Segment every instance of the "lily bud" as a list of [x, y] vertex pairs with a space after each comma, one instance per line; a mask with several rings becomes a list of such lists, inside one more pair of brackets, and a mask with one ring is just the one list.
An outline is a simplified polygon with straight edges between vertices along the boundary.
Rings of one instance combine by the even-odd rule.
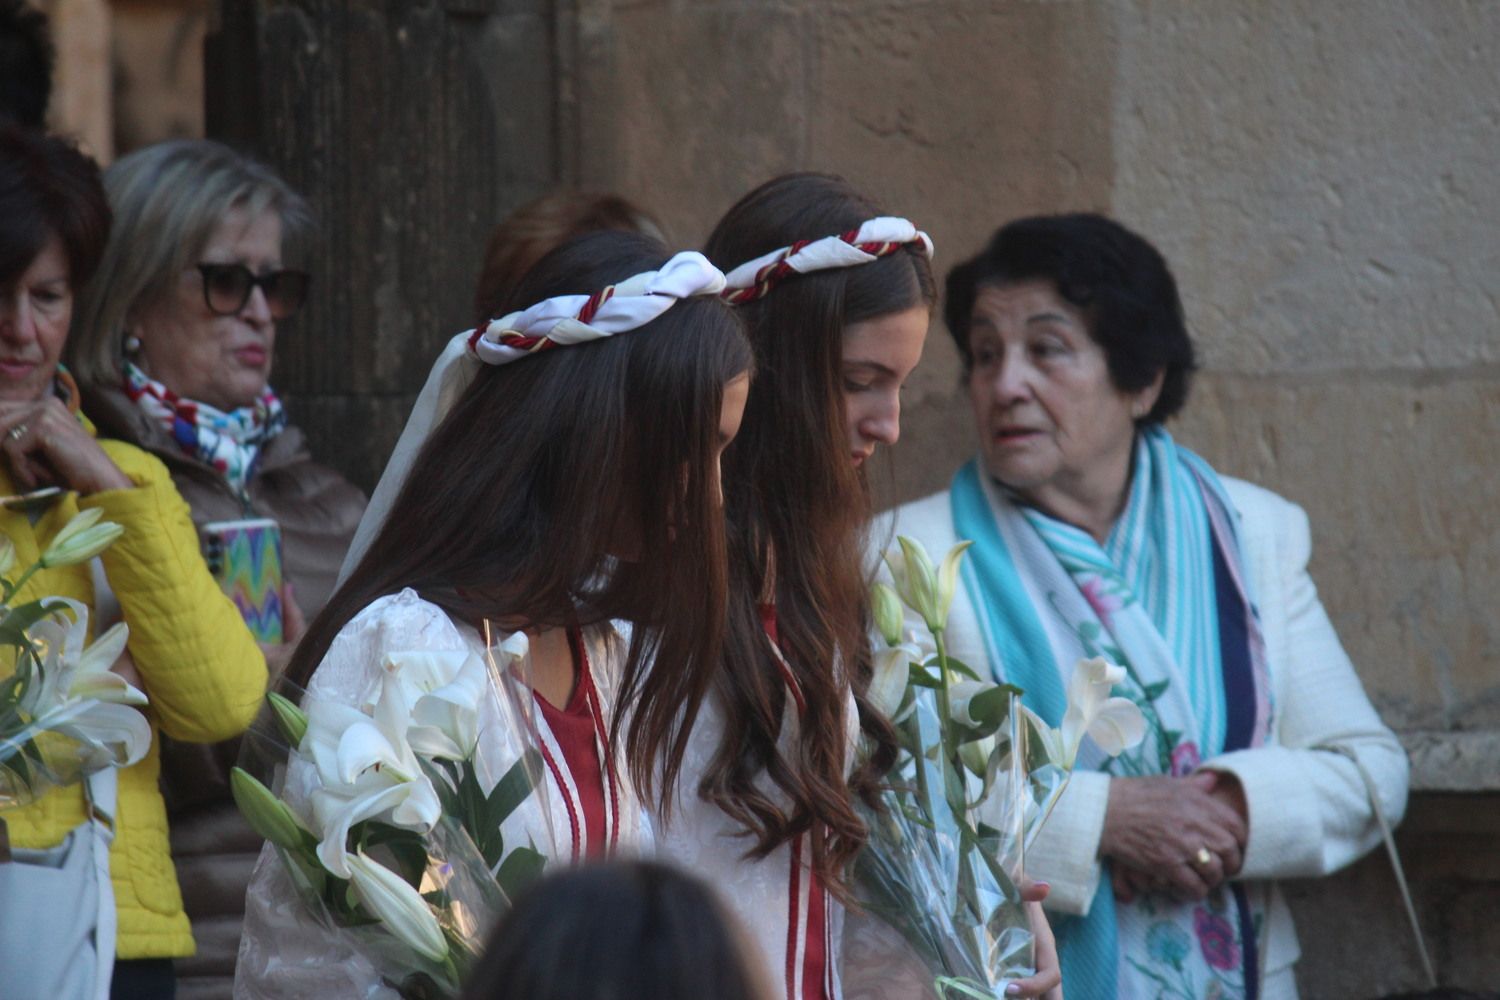
[[885, 558], [893, 580], [895, 589], [901, 600], [921, 617], [928, 627], [932, 629], [937, 609], [935, 572], [929, 556], [921, 544], [905, 536], [897, 538], [898, 546], [887, 551]]
[[270, 692], [266, 696], [281, 729], [293, 747], [300, 747], [309, 722], [306, 713], [298, 706], [278, 693]]
[[934, 567], [931, 558], [921, 544], [905, 536], [899, 536], [898, 547], [887, 552], [886, 561], [895, 583], [895, 588], [902, 601], [915, 610], [932, 632], [940, 632], [945, 628], [957, 584], [958, 571], [963, 553], [972, 543], [968, 541], [959, 542], [945, 556], [940, 570]]
[[13, 544], [8, 536], [0, 535], [0, 575], [8, 574], [15, 564], [15, 550]]
[[231, 792], [238, 808], [254, 831], [273, 844], [284, 849], [295, 850], [304, 845], [303, 829], [287, 806], [259, 781], [239, 767], [233, 767], [230, 776]]
[[947, 622], [956, 590], [960, 565], [965, 551], [972, 545], [972, 541], [964, 540], [953, 546], [945, 556], [938, 572], [936, 595], [937, 595], [937, 618], [945, 627]]
[[871, 603], [872, 615], [875, 625], [888, 646], [894, 647], [900, 643], [903, 620], [903, 614], [899, 596], [890, 586], [882, 582], [876, 582], [871, 589]]
[[418, 891], [393, 872], [359, 852], [348, 857], [353, 891], [363, 906], [381, 921], [400, 940], [422, 955], [436, 962], [444, 962], [448, 953], [448, 944], [433, 913]]
[[41, 556], [40, 564], [47, 569], [74, 565], [85, 562], [100, 553], [124, 533], [124, 528], [116, 523], [100, 520], [103, 512], [98, 507], [80, 511], [56, 535]]

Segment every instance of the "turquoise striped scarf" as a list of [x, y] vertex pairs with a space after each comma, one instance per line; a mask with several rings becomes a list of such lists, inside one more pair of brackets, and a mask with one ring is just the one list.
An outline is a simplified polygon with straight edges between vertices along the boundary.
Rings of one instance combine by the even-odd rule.
[[[1121, 516], [1102, 546], [1085, 532], [1018, 503], [970, 463], [956, 474], [950, 493], [956, 535], [975, 541], [964, 571], [965, 587], [978, 615], [994, 677], [1023, 686], [1027, 705], [1055, 726], [1066, 709], [1064, 674], [1078, 658], [1101, 655], [1126, 667], [1130, 677], [1115, 693], [1136, 700], [1148, 720], [1147, 740], [1122, 756], [1107, 760], [1087, 741], [1078, 765], [1122, 776], [1189, 773], [1205, 758], [1264, 742], [1271, 721], [1264, 647], [1243, 576], [1243, 563], [1228, 498], [1212, 468], [1157, 427], [1138, 435], [1129, 495]], [[1154, 896], [1117, 908], [1106, 871], [1087, 917], [1059, 920], [1057, 933], [1067, 991], [1072, 998], [1254, 996], [1257, 917], [1243, 890], [1222, 888], [1203, 905], [1176, 904]]]

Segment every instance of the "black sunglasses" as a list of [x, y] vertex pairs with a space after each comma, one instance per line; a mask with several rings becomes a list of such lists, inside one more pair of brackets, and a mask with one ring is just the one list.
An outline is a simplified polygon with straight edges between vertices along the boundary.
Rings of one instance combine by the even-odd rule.
[[254, 288], [261, 287], [274, 320], [285, 320], [294, 315], [305, 301], [311, 278], [305, 271], [279, 270], [257, 275], [241, 264], [200, 263], [197, 267], [203, 278], [204, 296], [208, 309], [218, 315], [235, 315], [244, 308]]

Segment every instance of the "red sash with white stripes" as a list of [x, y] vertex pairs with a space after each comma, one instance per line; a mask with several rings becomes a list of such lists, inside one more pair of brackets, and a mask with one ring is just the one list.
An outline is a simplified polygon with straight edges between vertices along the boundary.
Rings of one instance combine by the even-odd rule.
[[619, 806], [618, 783], [601, 702], [581, 635], [575, 630], [569, 630], [569, 639], [578, 668], [577, 680], [567, 705], [557, 709], [539, 695], [534, 695], [544, 725], [537, 727], [540, 752], [562, 798], [569, 823], [572, 863], [612, 855], [618, 846]]
[[[803, 833], [790, 846], [787, 941], [785, 979], [787, 1000], [831, 1000], [836, 995], [832, 954], [832, 924], [826, 889], [804, 858], [811, 855], [810, 833]], [[800, 714], [805, 708], [805, 697], [779, 646], [775, 605], [765, 604], [760, 608], [763, 627], [770, 640], [781, 671]]]

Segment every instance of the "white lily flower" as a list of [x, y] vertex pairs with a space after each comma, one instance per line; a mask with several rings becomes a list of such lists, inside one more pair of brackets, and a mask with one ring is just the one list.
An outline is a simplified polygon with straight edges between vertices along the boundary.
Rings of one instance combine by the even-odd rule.
[[445, 684], [421, 696], [413, 707], [407, 738], [413, 750], [423, 756], [463, 761], [473, 754], [478, 738], [478, 708], [486, 694], [488, 683], [486, 666], [478, 657], [471, 654], [464, 659], [455, 675]]
[[129, 767], [139, 762], [145, 755], [151, 744], [151, 732], [149, 723], [141, 712], [127, 705], [103, 703], [92, 699], [79, 699], [67, 703], [36, 720], [33, 728], [55, 732], [74, 739], [85, 752], [81, 759], [85, 774], [106, 766]]
[[371, 715], [337, 702], [314, 701], [307, 708], [308, 725], [300, 750], [313, 761], [321, 785], [311, 796], [315, 834], [321, 836], [317, 854], [327, 869], [340, 877], [349, 878], [347, 843], [349, 829], [362, 820], [378, 818], [402, 827], [427, 832], [437, 821], [441, 810], [437, 794], [421, 767], [406, 737], [411, 715], [399, 680], [389, 675], [382, 679], [381, 692]]
[[1068, 703], [1060, 733], [1062, 756], [1059, 762], [1065, 767], [1072, 767], [1084, 735], [1089, 735], [1106, 754], [1113, 756], [1140, 742], [1145, 733], [1145, 720], [1138, 707], [1128, 699], [1111, 696], [1112, 688], [1126, 679], [1125, 668], [1096, 657], [1078, 661], [1068, 685]]
[[127, 682], [122, 676], [111, 669], [126, 647], [129, 635], [128, 625], [119, 621], [86, 648], [73, 667], [68, 693], [70, 697], [89, 697], [118, 704], [142, 706], [148, 703], [146, 695]]
[[59, 531], [41, 555], [40, 564], [45, 568], [54, 568], [73, 565], [87, 561], [100, 553], [124, 533], [124, 528], [119, 524], [100, 520], [103, 512], [99, 507], [80, 511]]
[[954, 722], [966, 726], [976, 726], [981, 723], [970, 714], [970, 706], [975, 697], [998, 686], [993, 683], [966, 679], [952, 683], [949, 687], [949, 715]]
[[963, 540], [948, 551], [939, 569], [934, 569], [930, 556], [921, 544], [905, 536], [898, 536], [898, 547], [887, 551], [885, 559], [895, 584], [895, 590], [902, 600], [917, 613], [932, 632], [940, 632], [945, 628], [956, 586], [962, 555], [972, 542]]
[[383, 923], [397, 938], [425, 957], [437, 962], [445, 961], [448, 951], [448, 945], [440, 926], [430, 908], [419, 892], [398, 875], [359, 852], [349, 857], [350, 882], [355, 895], [363, 906]]
[[86, 605], [63, 597], [47, 600], [54, 613], [27, 630], [40, 657], [35, 665], [41, 680], [28, 689], [19, 706], [32, 720], [32, 730], [52, 730], [80, 742], [89, 752], [84, 765], [90, 770], [110, 764], [128, 768], [143, 758], [151, 743], [150, 723], [133, 706], [146, 705], [147, 696], [110, 669], [126, 646], [129, 628], [120, 622], [93, 643], [86, 646], [88, 611]]

